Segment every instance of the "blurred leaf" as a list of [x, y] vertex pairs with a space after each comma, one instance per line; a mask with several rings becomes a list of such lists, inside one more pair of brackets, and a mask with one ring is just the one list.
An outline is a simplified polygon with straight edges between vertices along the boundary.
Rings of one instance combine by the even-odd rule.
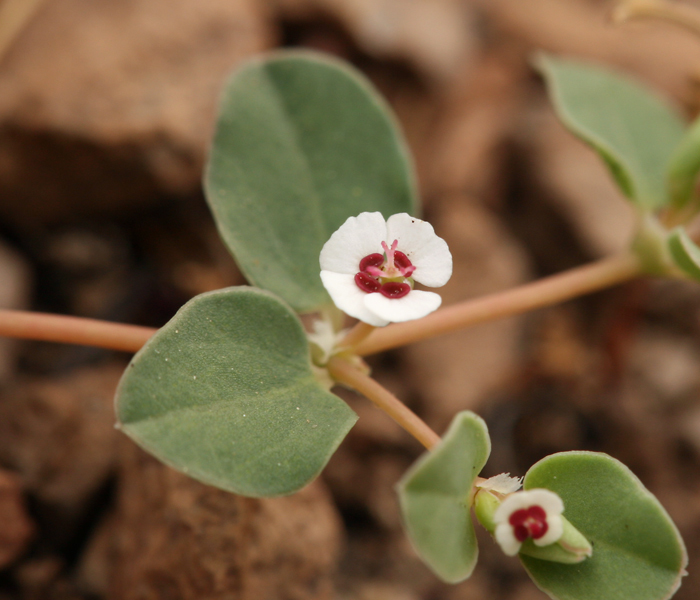
[[356, 415], [343, 401], [320, 386], [312, 374], [306, 337], [300, 321], [288, 307], [270, 293], [246, 287], [236, 287], [203, 294], [190, 301], [136, 354], [121, 380], [117, 393], [117, 415], [122, 429], [141, 446], [167, 464], [203, 482], [246, 496], [270, 496], [288, 494], [301, 488], [318, 474], [356, 420]]
[[622, 191], [641, 209], [650, 210], [663, 206], [668, 202], [666, 174], [669, 160], [684, 135], [684, 124], [671, 108], [651, 90], [622, 74], [603, 68], [575, 61], [540, 55], [536, 63], [546, 79], [554, 105], [559, 117], [567, 128], [596, 150], [605, 162]]
[[668, 166], [668, 183], [672, 206], [677, 209], [683, 208], [692, 200], [700, 171], [700, 117], [691, 126], [686, 132], [672, 156]]
[[700, 249], [687, 234], [684, 228], [678, 227], [671, 232], [668, 239], [668, 246], [672, 257], [677, 266], [694, 279], [700, 280]]
[[474, 528], [470, 514], [470, 496], [474, 481], [486, 462], [490, 453], [490, 441], [485, 423], [481, 418], [467, 410], [456, 415], [448, 431], [439, 445], [418, 460], [399, 483], [398, 492], [407, 532], [417, 552], [430, 568], [445, 581], [455, 583], [465, 579], [471, 575], [479, 555]]
[[408, 150], [389, 109], [367, 80], [346, 64], [315, 52], [280, 52], [251, 62], [234, 74], [225, 91], [205, 182], [206, 195], [222, 236], [249, 282], [282, 296], [296, 311], [307, 312], [331, 302], [320, 280], [319, 256], [322, 246], [347, 218], [365, 211], [380, 211], [386, 218], [398, 212], [416, 213], [416, 196]]
[[545, 488], [560, 494], [565, 506], [564, 516], [593, 544], [593, 556], [575, 565], [559, 564], [521, 555], [521, 560], [537, 585], [553, 598], [565, 600], [660, 600], [670, 597], [679, 585], [687, 564], [687, 556], [683, 542], [673, 522], [658, 501], [622, 463], [604, 454], [588, 452], [565, 452], [546, 457], [529, 469], [524, 482], [524, 489]]

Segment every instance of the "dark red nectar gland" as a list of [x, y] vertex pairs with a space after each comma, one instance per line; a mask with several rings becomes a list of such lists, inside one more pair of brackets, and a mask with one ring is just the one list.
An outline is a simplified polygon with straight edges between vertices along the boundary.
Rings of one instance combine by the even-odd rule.
[[[384, 254], [374, 253], [366, 256], [360, 261], [359, 271], [354, 278], [356, 285], [363, 291], [367, 293], [374, 293], [378, 292], [388, 298], [398, 299], [408, 295], [412, 288], [405, 280], [411, 276], [415, 269], [407, 255], [397, 250], [398, 240], [394, 240], [391, 246], [387, 246], [386, 242], [382, 242], [382, 246], [386, 253], [386, 259]], [[404, 278], [403, 282], [395, 280]], [[387, 282], [386, 279], [393, 279]]]
[[407, 295], [411, 290], [410, 285], [406, 283], [392, 282], [387, 282], [380, 287], [379, 292], [383, 295], [388, 298], [395, 299], [401, 298]]
[[512, 513], [509, 519], [509, 523], [513, 526], [514, 537], [520, 542], [524, 541], [529, 537], [535, 540], [539, 539], [545, 535], [549, 527], [546, 518], [546, 511], [539, 506], [535, 505], [527, 508], [518, 510]]

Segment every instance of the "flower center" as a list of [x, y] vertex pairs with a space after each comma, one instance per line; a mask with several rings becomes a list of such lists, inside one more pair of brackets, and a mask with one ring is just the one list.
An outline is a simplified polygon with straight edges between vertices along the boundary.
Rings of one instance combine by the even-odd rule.
[[509, 518], [509, 522], [513, 528], [515, 538], [520, 542], [524, 541], [529, 537], [536, 539], [543, 537], [546, 533], [549, 527], [546, 518], [546, 511], [539, 506], [535, 505], [530, 507], [513, 512]]
[[366, 293], [374, 293], [378, 292], [389, 298], [397, 299], [405, 296], [411, 291], [412, 287], [408, 279], [415, 270], [410, 260], [404, 253], [397, 250], [398, 240], [394, 240], [390, 247], [384, 242], [380, 243], [386, 254], [374, 253], [369, 255], [360, 260], [359, 271], [355, 276], [355, 284]]

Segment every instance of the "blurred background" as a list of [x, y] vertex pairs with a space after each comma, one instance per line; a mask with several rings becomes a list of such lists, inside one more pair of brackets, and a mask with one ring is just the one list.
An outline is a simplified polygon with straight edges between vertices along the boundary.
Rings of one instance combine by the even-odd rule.
[[[647, 81], [691, 119], [700, 107], [700, 37], [661, 22], [641, 21], [613, 27], [606, 0], [0, 0], [0, 307], [55, 312], [153, 326], [163, 325], [190, 296], [244, 281], [218, 238], [200, 188], [218, 97], [228, 73], [247, 57], [279, 47], [308, 46], [346, 58], [367, 74], [394, 107], [414, 153], [425, 216], [452, 249], [457, 269], [442, 295], [447, 303], [503, 289], [614, 253], [626, 246], [633, 223], [631, 213], [598, 158], [559, 125], [530, 61], [537, 50], [601, 62]], [[0, 339], [0, 600], [30, 599], [437, 600], [544, 600], [516, 561], [503, 557], [487, 534], [481, 536], [481, 560], [472, 578], [456, 587], [440, 583], [416, 557], [402, 530], [393, 486], [422, 448], [364, 399], [340, 391], [361, 418], [318, 481], [294, 496], [270, 500], [243, 499], [199, 484], [149, 458], [114, 429], [112, 395], [128, 355], [82, 347]], [[519, 476], [545, 454], [574, 448], [606, 452], [625, 462], [659, 498], [683, 532], [690, 556], [690, 572], [676, 598], [694, 600], [700, 592], [700, 577], [695, 568], [700, 546], [700, 285], [645, 279], [553, 308], [427, 341], [370, 359], [376, 377], [441, 433], [459, 409], [477, 410], [489, 422], [494, 450], [485, 475], [507, 471]]]

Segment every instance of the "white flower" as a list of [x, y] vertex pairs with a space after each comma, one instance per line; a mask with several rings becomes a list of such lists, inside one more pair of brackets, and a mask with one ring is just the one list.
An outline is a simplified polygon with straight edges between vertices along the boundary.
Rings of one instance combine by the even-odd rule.
[[336, 305], [347, 314], [375, 326], [383, 326], [391, 322], [400, 322], [420, 318], [437, 309], [442, 302], [438, 294], [413, 289], [413, 280], [429, 287], [440, 287], [448, 281], [452, 272], [452, 258], [446, 243], [436, 235], [431, 224], [404, 213], [396, 214], [385, 221], [380, 212], [365, 212], [356, 217], [350, 217], [327, 241], [320, 254], [321, 280]]
[[564, 508], [561, 498], [555, 493], [545, 489], [534, 489], [517, 492], [506, 498], [496, 511], [493, 518], [496, 524], [495, 535], [496, 540], [507, 555], [514, 556], [519, 552], [522, 543], [528, 538], [532, 538], [534, 543], [539, 546], [545, 546], [557, 542], [563, 534], [563, 524], [561, 516]]

